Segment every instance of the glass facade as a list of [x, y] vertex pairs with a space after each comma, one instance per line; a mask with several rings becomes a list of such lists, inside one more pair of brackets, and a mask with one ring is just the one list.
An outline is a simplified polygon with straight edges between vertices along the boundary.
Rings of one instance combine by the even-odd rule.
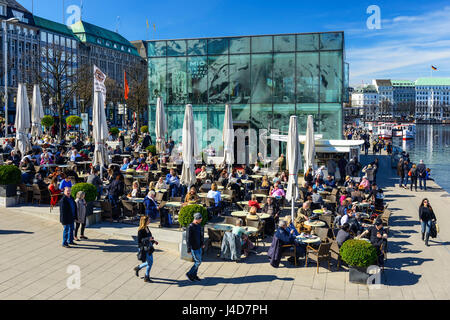
[[201, 137], [198, 137], [202, 147], [215, 142], [213, 137], [207, 136], [207, 129], [222, 130], [225, 104], [232, 105], [233, 120], [255, 129], [277, 129], [282, 133], [287, 133], [290, 114], [299, 116], [299, 132], [304, 133], [306, 129], [306, 119], [309, 114], [313, 115], [315, 120], [315, 129], [327, 139], [339, 139], [342, 135], [342, 103], [347, 100], [348, 68], [344, 61], [344, 32], [330, 32], [328, 33], [293, 34], [177, 40], [162, 40], [148, 41], [148, 71], [150, 127], [154, 127], [156, 97], [161, 96], [166, 106], [168, 116], [169, 132], [180, 131], [172, 135], [175, 141], [180, 142], [185, 105], [189, 103], [193, 105], [194, 115]]

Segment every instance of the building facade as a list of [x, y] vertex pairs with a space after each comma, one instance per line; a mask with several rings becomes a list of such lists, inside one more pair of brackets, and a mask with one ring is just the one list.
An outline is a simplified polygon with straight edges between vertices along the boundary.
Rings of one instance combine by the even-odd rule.
[[421, 121], [440, 122], [450, 120], [450, 78], [420, 78], [415, 81], [416, 101], [416, 109], [415, 116], [416, 120]]
[[222, 132], [225, 104], [231, 104], [235, 128], [251, 129], [276, 129], [286, 134], [288, 130], [290, 115], [297, 115], [299, 120], [299, 131], [304, 133], [306, 129], [306, 119], [309, 114], [313, 115], [315, 120], [315, 130], [323, 134], [324, 138], [341, 139], [343, 120], [342, 105], [347, 95], [348, 77], [345, 73], [344, 52], [344, 32], [293, 34], [213, 38], [147, 41], [150, 127], [154, 127], [156, 97], [161, 96], [165, 104], [168, 117], [169, 131], [177, 143], [181, 140], [181, 129], [183, 124], [185, 105], [192, 103], [200, 145], [204, 148], [213, 138], [205, 132]]
[[416, 94], [415, 85], [414, 81], [406, 80], [391, 80], [392, 88], [392, 99], [393, 113], [395, 118], [406, 119], [415, 114], [415, 110]]
[[366, 121], [371, 121], [375, 120], [378, 116], [378, 105], [379, 103], [378, 92], [375, 86], [370, 84], [368, 85], [364, 85], [355, 89], [351, 95], [351, 106], [354, 111], [357, 112], [357, 116]]

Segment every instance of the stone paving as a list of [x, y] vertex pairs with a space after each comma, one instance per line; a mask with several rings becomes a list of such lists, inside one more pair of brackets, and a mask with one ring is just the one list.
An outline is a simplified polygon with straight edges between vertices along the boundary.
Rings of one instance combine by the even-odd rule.
[[[213, 252], [205, 256], [205, 260], [200, 267], [199, 274], [203, 281], [192, 283], [187, 280], [185, 274], [192, 264], [181, 259], [172, 245], [161, 242], [154, 254], [154, 263], [151, 273], [154, 283], [144, 283], [142, 278], [137, 278], [132, 268], [137, 265], [136, 244], [130, 239], [102, 232], [101, 228], [86, 228], [87, 241], [80, 241], [79, 247], [68, 249], [61, 247], [62, 229], [60, 223], [21, 212], [19, 208], [0, 210], [0, 299], [179, 299], [186, 300], [219, 299], [223, 300], [256, 299], [420, 299], [450, 299], [450, 252], [449, 248], [450, 220], [446, 210], [450, 205], [450, 195], [431, 182], [429, 191], [413, 192], [399, 188], [386, 178], [385, 183], [386, 200], [393, 211], [389, 244], [390, 251], [380, 289], [372, 289], [367, 286], [349, 283], [346, 268], [327, 270], [325, 262], [317, 274], [314, 261], [305, 268], [302, 263], [296, 267], [287, 262], [285, 257], [277, 269], [270, 267], [266, 255], [269, 243], [259, 247], [258, 253], [239, 263], [219, 260]], [[426, 247], [420, 238], [420, 226], [418, 222], [418, 205], [424, 196], [429, 198], [437, 216], [440, 229], [439, 237], [430, 241], [431, 247]], [[72, 275], [66, 272], [69, 265], [79, 266], [81, 273], [81, 289], [69, 289], [66, 282]]]

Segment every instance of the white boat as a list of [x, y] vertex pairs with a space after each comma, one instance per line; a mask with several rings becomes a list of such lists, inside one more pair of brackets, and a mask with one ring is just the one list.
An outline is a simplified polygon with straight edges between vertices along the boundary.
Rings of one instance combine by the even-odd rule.
[[403, 135], [403, 140], [410, 140], [415, 139], [416, 131], [416, 125], [414, 124], [404, 124], [402, 129]]
[[377, 133], [380, 138], [385, 139], [392, 139], [392, 130], [394, 126], [394, 124], [392, 123], [383, 123], [378, 126], [377, 127]]

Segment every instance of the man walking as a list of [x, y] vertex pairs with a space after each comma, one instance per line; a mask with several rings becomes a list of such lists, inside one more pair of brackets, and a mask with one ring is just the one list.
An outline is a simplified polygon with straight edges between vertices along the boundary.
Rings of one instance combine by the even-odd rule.
[[198, 269], [201, 263], [202, 255], [202, 248], [204, 248], [204, 237], [203, 232], [201, 227], [202, 217], [201, 213], [198, 212], [194, 214], [194, 218], [193, 222], [189, 225], [186, 233], [187, 251], [189, 253], [192, 255], [194, 262], [193, 266], [186, 274], [190, 281], [198, 281], [202, 280], [197, 276]]
[[422, 181], [423, 183], [425, 192], [427, 190], [426, 183], [427, 178], [425, 177], [427, 176], [426, 171], [426, 167], [423, 160], [420, 160], [420, 162], [416, 169], [418, 178], [419, 180], [419, 186], [422, 191]]
[[59, 204], [60, 206], [60, 221], [64, 228], [63, 233], [63, 241], [62, 246], [66, 248], [70, 248], [69, 244], [71, 245], [75, 245], [74, 241], [74, 223], [76, 215], [76, 204], [71, 195], [71, 187], [64, 187], [64, 195]]

